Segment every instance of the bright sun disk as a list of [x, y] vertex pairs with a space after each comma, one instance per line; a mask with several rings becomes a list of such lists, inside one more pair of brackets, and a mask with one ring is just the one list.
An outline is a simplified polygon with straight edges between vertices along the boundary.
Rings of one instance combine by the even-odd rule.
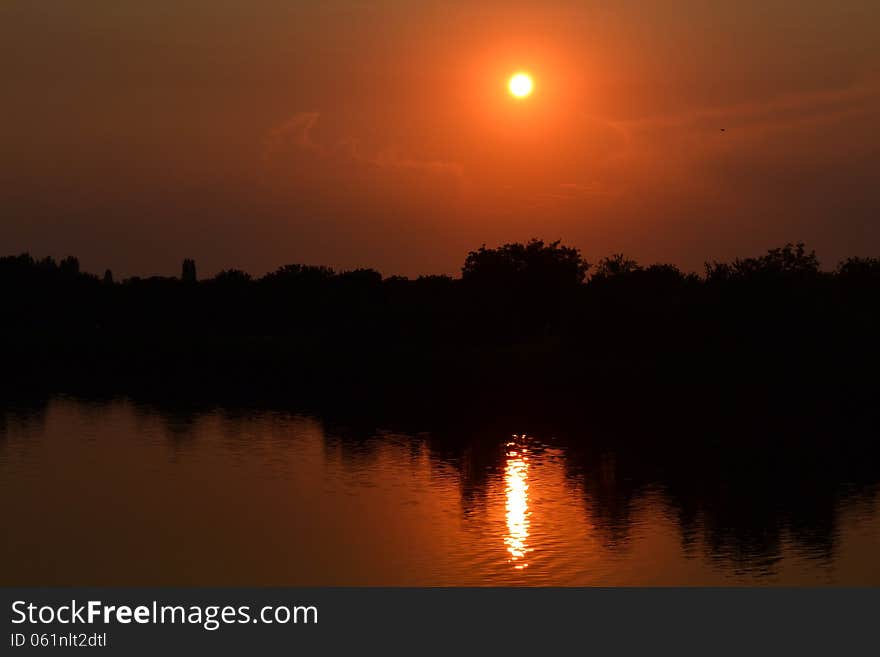
[[532, 78], [527, 73], [517, 73], [511, 77], [508, 83], [508, 88], [511, 94], [517, 98], [524, 98], [528, 96], [532, 93], [534, 86]]

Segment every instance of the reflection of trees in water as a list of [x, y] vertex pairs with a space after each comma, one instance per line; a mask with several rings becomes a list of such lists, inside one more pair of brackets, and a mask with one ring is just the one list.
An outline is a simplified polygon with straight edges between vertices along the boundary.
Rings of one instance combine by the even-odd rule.
[[[556, 447], [563, 449], [566, 477], [583, 496], [584, 512], [601, 543], [611, 550], [627, 550], [645, 500], [659, 498], [679, 529], [684, 553], [701, 554], [737, 572], [772, 575], [786, 545], [790, 545], [800, 554], [818, 562], [831, 562], [837, 549], [841, 509], [857, 505], [872, 513], [880, 478], [880, 448], [864, 437], [871, 435], [868, 427], [832, 425], [810, 431], [799, 425], [769, 424], [759, 431], [730, 428], [724, 435], [682, 426], [648, 431], [622, 428], [586, 430], [582, 421], [553, 430]], [[450, 422], [429, 432], [421, 426], [366, 415], [360, 418], [310, 418], [321, 433], [326, 454], [353, 468], [369, 469], [381, 456], [380, 451], [393, 441], [416, 465], [426, 454], [433, 467], [452, 468], [458, 475], [463, 517], [478, 516], [486, 506], [490, 482], [504, 476], [505, 444], [511, 436], [496, 425], [483, 428], [472, 422], [465, 427]], [[160, 419], [163, 433], [176, 448], [199, 437], [200, 425], [210, 413], [216, 418], [224, 441], [239, 443], [236, 453], [246, 459], [248, 441], [253, 438], [253, 421], [288, 426], [305, 418], [288, 410], [184, 405], [152, 402], [131, 404], [136, 416], [146, 420]], [[9, 432], [22, 435], [39, 432], [45, 421], [49, 401], [45, 398], [20, 401], [0, 408], [0, 446]], [[295, 439], [295, 432], [284, 430], [270, 432], [279, 445]], [[108, 401], [84, 402], [99, 410]]]
[[586, 507], [590, 522], [595, 528], [602, 543], [608, 548], [620, 548], [627, 544], [633, 521], [633, 514], [638, 500], [645, 486], [645, 482], [633, 478], [625, 471], [621, 471], [616, 454], [609, 451], [600, 451], [587, 457], [584, 453], [574, 460], [569, 456], [566, 460], [570, 475], [577, 477], [580, 481], [585, 498]]
[[49, 401], [49, 397], [36, 397], [10, 398], [0, 405], [0, 447], [4, 444], [9, 434], [22, 435], [26, 436], [35, 433], [41, 432], [45, 424]]
[[[640, 509], [648, 498], [659, 498], [680, 529], [682, 548], [688, 554], [700, 553], [734, 571], [760, 575], [772, 574], [786, 544], [799, 554], [819, 562], [831, 562], [837, 549], [840, 509], [854, 503], [868, 505], [875, 497], [880, 479], [879, 449], [862, 441], [848, 439], [859, 429], [841, 430], [839, 437], [830, 438], [804, 433], [786, 435], [776, 426], [766, 434], [732, 435], [719, 439], [682, 435], [687, 429], [680, 427], [666, 434], [654, 431], [647, 438], [620, 433], [591, 435], [589, 439], [561, 438], [558, 444], [565, 449], [566, 475], [584, 495], [584, 509], [601, 542], [610, 549], [626, 550]], [[459, 475], [463, 516], [472, 516], [485, 506], [490, 482], [503, 474], [505, 434], [446, 429], [414, 438], [426, 447], [433, 462], [454, 467]], [[362, 432], [330, 435], [327, 439], [343, 452], [364, 460], [383, 440], [375, 429]]]
[[466, 517], [477, 514], [485, 505], [488, 484], [492, 476], [502, 467], [500, 443], [490, 440], [478, 440], [466, 431], [454, 431], [418, 432], [407, 426], [393, 432], [377, 428], [376, 424], [356, 423], [347, 418], [345, 423], [331, 422], [326, 423], [324, 437], [325, 451], [351, 467], [369, 467], [379, 459], [379, 451], [391, 440], [407, 449], [411, 461], [414, 465], [426, 452], [432, 468], [451, 468], [457, 473], [460, 490], [462, 513]]
[[478, 442], [468, 445], [457, 445], [451, 449], [435, 439], [429, 447], [432, 457], [457, 468], [460, 479], [460, 485], [462, 512], [465, 517], [475, 516], [486, 505], [489, 480], [503, 468], [503, 453], [499, 444], [488, 445], [484, 442]]
[[839, 515], [843, 505], [874, 497], [880, 477], [876, 447], [862, 442], [849, 442], [846, 437], [817, 441], [807, 434], [791, 439], [776, 435], [743, 437], [736, 443], [730, 437], [716, 443], [652, 434], [650, 441], [618, 436], [617, 447], [606, 439], [575, 446], [568, 453], [569, 474], [582, 480], [588, 517], [609, 545], [625, 545], [638, 502], [656, 490], [680, 529], [683, 550], [692, 554], [701, 548], [711, 557], [738, 570], [769, 574], [781, 556], [783, 545], [791, 544], [797, 552], [812, 559], [830, 562], [837, 546]]
[[[682, 549], [691, 554], [701, 551], [724, 566], [754, 574], [771, 574], [785, 544], [791, 544], [801, 554], [820, 561], [830, 561], [835, 554], [840, 508], [852, 500], [873, 499], [880, 477], [876, 448], [861, 442], [848, 442], [845, 436], [833, 439], [804, 434], [789, 436], [776, 433], [730, 436], [710, 441], [701, 434], [687, 437], [685, 426], [665, 433], [654, 431], [649, 434], [593, 433], [586, 440], [574, 428], [558, 444], [565, 449], [566, 473], [583, 495], [585, 511], [601, 542], [610, 549], [627, 549], [641, 503], [650, 495], [658, 495], [681, 531]], [[353, 422], [349, 417], [344, 423], [325, 422], [324, 448], [352, 466], [368, 467], [379, 458], [378, 451], [391, 440], [408, 449], [414, 463], [426, 449], [431, 464], [455, 468], [459, 478], [462, 516], [475, 516], [486, 506], [490, 481], [504, 475], [505, 445], [510, 436], [494, 427], [485, 429], [450, 427], [420, 433], [405, 425], [392, 433], [379, 428], [378, 421]]]

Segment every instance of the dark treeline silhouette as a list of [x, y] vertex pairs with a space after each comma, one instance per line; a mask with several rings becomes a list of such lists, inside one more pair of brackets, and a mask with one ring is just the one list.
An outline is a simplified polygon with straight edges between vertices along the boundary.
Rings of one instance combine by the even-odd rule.
[[0, 386], [15, 390], [128, 392], [142, 391], [218, 400], [226, 396], [264, 401], [274, 397], [334, 406], [349, 403], [428, 406], [441, 415], [458, 406], [509, 408], [527, 402], [548, 411], [573, 405], [653, 417], [684, 411], [722, 421], [749, 416], [810, 422], [871, 415], [878, 390], [880, 307], [880, 258], [850, 258], [828, 272], [802, 244], [790, 244], [757, 257], [707, 264], [703, 275], [688, 274], [669, 264], [643, 266], [619, 253], [590, 265], [576, 249], [536, 240], [470, 252], [460, 276], [385, 277], [371, 269], [337, 272], [325, 267], [288, 265], [257, 279], [233, 269], [199, 281], [194, 260], [183, 262], [181, 277], [129, 278], [118, 282], [109, 270], [101, 278], [81, 271], [75, 258], [36, 260], [27, 255], [0, 258], [0, 318], [4, 372]]

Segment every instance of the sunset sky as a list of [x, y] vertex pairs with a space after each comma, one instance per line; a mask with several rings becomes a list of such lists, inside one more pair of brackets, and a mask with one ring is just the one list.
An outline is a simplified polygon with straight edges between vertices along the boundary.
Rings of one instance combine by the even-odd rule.
[[[177, 274], [182, 257], [195, 257], [203, 276], [231, 266], [259, 274], [289, 262], [377, 268], [387, 274], [456, 273], [468, 249], [536, 236], [573, 244], [591, 260], [620, 250], [644, 262], [663, 261], [700, 271], [703, 260], [752, 255], [788, 241], [804, 240], [828, 267], [845, 255], [880, 255], [880, 4], [875, 0], [690, 0], [405, 2], [241, 0], [67, 0], [3, 0], [0, 4], [0, 117], [0, 254], [79, 255], [85, 269], [122, 275]], [[530, 73], [536, 86], [529, 97], [516, 100], [508, 91], [509, 77], [520, 70]]]

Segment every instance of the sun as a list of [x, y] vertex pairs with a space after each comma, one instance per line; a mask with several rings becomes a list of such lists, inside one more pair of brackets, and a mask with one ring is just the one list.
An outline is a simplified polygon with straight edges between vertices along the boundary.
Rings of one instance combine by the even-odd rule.
[[534, 88], [534, 84], [530, 75], [523, 72], [515, 73], [509, 80], [508, 87], [509, 92], [515, 97], [521, 99], [525, 98], [531, 95]]

